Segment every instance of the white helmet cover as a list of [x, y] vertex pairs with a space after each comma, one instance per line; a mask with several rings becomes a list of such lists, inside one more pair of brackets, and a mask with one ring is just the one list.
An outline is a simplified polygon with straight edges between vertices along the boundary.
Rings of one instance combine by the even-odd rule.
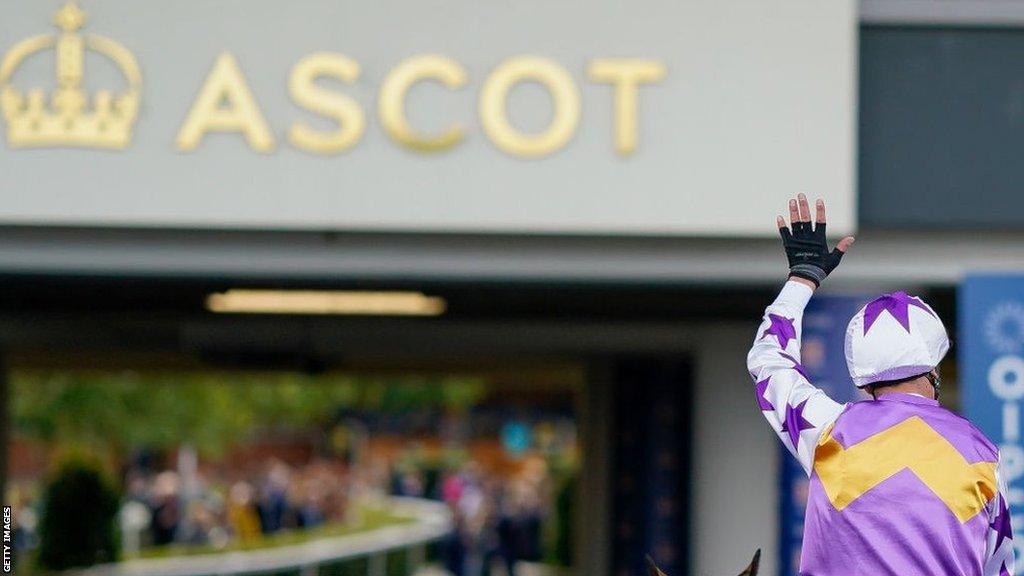
[[863, 387], [876, 382], [898, 380], [926, 373], [937, 366], [949, 349], [949, 341], [945, 327], [933, 310], [919, 298], [900, 292], [883, 295], [864, 306], [849, 322], [845, 339], [845, 353], [850, 374], [856, 387]]

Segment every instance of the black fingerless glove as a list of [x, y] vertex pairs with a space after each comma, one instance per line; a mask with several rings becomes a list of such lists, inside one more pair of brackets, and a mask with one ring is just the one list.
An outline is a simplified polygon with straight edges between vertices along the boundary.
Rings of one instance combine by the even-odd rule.
[[788, 227], [779, 228], [790, 269], [790, 274], [814, 282], [817, 287], [839, 264], [844, 253], [837, 248], [830, 252], [827, 245], [825, 223], [817, 223], [813, 230], [811, 222], [793, 222], [791, 233]]

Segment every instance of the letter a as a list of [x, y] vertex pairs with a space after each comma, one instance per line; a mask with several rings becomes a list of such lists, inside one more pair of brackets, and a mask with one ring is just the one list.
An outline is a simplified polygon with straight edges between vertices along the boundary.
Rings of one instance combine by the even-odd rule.
[[275, 145], [273, 136], [234, 57], [226, 51], [218, 57], [177, 136], [176, 144], [179, 151], [191, 151], [196, 149], [208, 131], [241, 132], [253, 150], [260, 152], [271, 152]]

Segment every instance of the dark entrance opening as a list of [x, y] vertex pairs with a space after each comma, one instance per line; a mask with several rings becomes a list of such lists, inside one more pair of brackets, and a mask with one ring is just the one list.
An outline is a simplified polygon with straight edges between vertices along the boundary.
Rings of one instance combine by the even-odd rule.
[[[580, 574], [642, 575], [642, 554], [651, 554], [676, 576], [687, 574], [690, 513], [692, 363], [677, 332], [688, 323], [754, 313], [737, 307], [737, 303], [760, 301], [749, 294], [693, 287], [496, 285], [329, 282], [321, 280], [282, 282], [168, 278], [15, 277], [0, 287], [0, 344], [12, 370], [139, 370], [290, 373], [312, 380], [333, 373], [448, 373], [497, 374], [504, 383], [491, 391], [491, 407], [514, 414], [542, 405], [563, 411], [564, 395], [552, 400], [551, 387], [568, 372], [580, 382], [568, 387], [579, 432], [579, 473], [567, 498], [556, 502], [574, 514], [557, 552]], [[208, 294], [236, 288], [417, 290], [446, 299], [447, 313], [435, 318], [389, 318], [365, 316], [216, 315], [203, 305]], [[532, 392], [515, 373], [537, 376], [536, 387]], [[512, 400], [512, 408], [501, 407], [502, 396]]]

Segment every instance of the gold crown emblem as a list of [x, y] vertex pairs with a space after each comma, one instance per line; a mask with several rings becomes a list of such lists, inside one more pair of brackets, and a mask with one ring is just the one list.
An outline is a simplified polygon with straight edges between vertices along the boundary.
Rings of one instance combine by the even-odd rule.
[[[76, 32], [86, 23], [86, 15], [74, 1], [70, 1], [54, 15], [53, 23], [62, 30], [58, 34], [31, 37], [13, 46], [0, 63], [0, 103], [7, 126], [7, 143], [12, 147], [70, 146], [124, 149], [130, 142], [132, 130], [137, 115], [140, 97], [141, 75], [135, 57], [121, 44], [101, 36], [81, 35]], [[55, 49], [57, 88], [48, 102], [42, 89], [32, 89], [24, 94], [11, 85], [12, 75], [29, 56], [48, 49]], [[106, 89], [96, 92], [91, 101], [82, 86], [86, 51], [101, 54], [117, 65], [127, 82], [125, 90], [117, 95]]]

